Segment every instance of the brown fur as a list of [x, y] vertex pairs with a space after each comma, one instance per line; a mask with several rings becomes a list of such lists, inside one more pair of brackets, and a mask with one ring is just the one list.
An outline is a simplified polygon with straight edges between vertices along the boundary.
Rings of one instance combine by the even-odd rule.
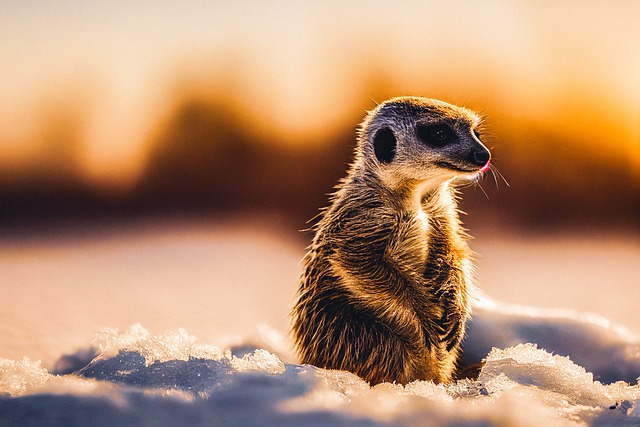
[[[383, 382], [407, 383], [418, 379], [444, 382], [452, 380], [469, 310], [469, 292], [472, 287], [470, 254], [459, 222], [453, 180], [479, 177], [480, 163], [490, 155], [474, 133], [480, 120], [472, 111], [430, 99], [404, 97], [387, 101], [368, 114], [360, 129], [354, 162], [316, 227], [315, 237], [304, 260], [304, 271], [293, 313], [293, 333], [301, 361], [319, 367], [352, 371], [373, 384]], [[427, 144], [418, 135], [417, 126], [447, 125], [456, 137], [442, 147]], [[392, 131], [396, 146], [382, 145], [380, 136], [382, 130]]]

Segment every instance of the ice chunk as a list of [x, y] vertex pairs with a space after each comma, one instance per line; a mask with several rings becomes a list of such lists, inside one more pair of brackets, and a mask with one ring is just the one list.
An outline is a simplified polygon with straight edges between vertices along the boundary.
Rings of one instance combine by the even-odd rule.
[[32, 361], [26, 357], [18, 361], [4, 359], [0, 359], [0, 395], [5, 394], [12, 396], [20, 396], [41, 388], [46, 384], [50, 377], [46, 369], [43, 368], [40, 361]]
[[263, 349], [258, 349], [251, 353], [247, 354], [240, 358], [231, 355], [231, 364], [234, 369], [239, 372], [256, 371], [262, 371], [271, 374], [282, 374], [285, 370], [285, 365], [277, 356]]
[[581, 367], [573, 363], [569, 358], [551, 354], [543, 350], [538, 349], [536, 344], [522, 344], [502, 350], [494, 348], [487, 357], [479, 378], [481, 382], [488, 383], [492, 379], [502, 375], [521, 385], [531, 385], [562, 394], [572, 403], [594, 406], [601, 402], [606, 396], [606, 388], [601, 383], [593, 381], [593, 375]]
[[187, 361], [191, 359], [203, 359], [219, 361], [226, 357], [233, 368], [238, 372], [255, 371], [263, 371], [274, 374], [284, 372], [284, 363], [275, 355], [263, 349], [258, 349], [239, 358], [229, 353], [225, 354], [216, 346], [200, 344], [196, 343], [196, 337], [190, 335], [183, 329], [165, 331], [162, 335], [153, 336], [138, 323], [124, 333], [120, 333], [115, 329], [105, 329], [99, 333], [93, 344], [100, 349], [100, 354], [96, 357], [99, 361], [113, 358], [122, 353], [134, 353], [144, 358], [146, 365], [149, 366], [155, 362], [182, 361]]
[[117, 329], [108, 328], [101, 331], [94, 341], [94, 346], [100, 349], [99, 359], [111, 358], [122, 352], [134, 352], [140, 354], [148, 365], [156, 361], [163, 362], [174, 360], [188, 361], [190, 358], [201, 359], [220, 360], [223, 356], [221, 351], [216, 346], [197, 344], [195, 336], [190, 335], [183, 329], [167, 331], [160, 335], [153, 336], [138, 323], [124, 333], [120, 333]]

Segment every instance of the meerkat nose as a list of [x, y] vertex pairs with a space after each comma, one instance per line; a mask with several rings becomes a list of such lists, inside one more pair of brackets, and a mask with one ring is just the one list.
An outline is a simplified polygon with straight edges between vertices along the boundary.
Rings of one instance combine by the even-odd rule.
[[490, 159], [490, 153], [486, 150], [481, 150], [479, 151], [475, 151], [473, 154], [473, 161], [479, 166], [483, 166], [483, 167], [487, 166]]

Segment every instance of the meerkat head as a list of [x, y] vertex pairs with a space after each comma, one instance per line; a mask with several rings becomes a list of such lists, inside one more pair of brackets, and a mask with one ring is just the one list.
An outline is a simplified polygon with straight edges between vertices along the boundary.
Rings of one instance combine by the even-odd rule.
[[388, 186], [401, 185], [406, 182], [429, 183], [435, 186], [457, 178], [474, 179], [489, 169], [490, 153], [480, 140], [478, 129], [480, 118], [477, 114], [470, 110], [433, 99], [410, 97], [400, 97], [386, 101], [370, 112], [362, 124], [359, 141], [361, 158]]

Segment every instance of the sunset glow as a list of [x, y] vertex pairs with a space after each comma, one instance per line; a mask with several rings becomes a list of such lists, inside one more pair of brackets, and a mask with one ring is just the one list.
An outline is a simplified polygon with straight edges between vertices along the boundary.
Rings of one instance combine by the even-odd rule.
[[[278, 2], [267, 4], [247, 1], [230, 3], [172, 2], [161, 6], [147, 1], [128, 5], [68, 1], [35, 5], [19, 2], [2, 3], [1, 33], [0, 110], [4, 124], [0, 132], [0, 158], [4, 163], [36, 156], [50, 122], [65, 114], [76, 138], [79, 161], [84, 172], [98, 179], [131, 179], [139, 172], [150, 137], [184, 91], [203, 91], [232, 100], [262, 131], [290, 141], [336, 128], [362, 114], [360, 107], [372, 108], [382, 86], [394, 94], [411, 94], [440, 97], [513, 120], [532, 122], [583, 138], [587, 147], [596, 151], [625, 151], [638, 168], [640, 160], [640, 52], [636, 40], [640, 35], [636, 27], [639, 9], [634, 2], [618, 2], [538, 3], [495, 1], [446, 3], [404, 2], [390, 10], [381, 2]], [[591, 141], [615, 140], [615, 146], [600, 147]]]

